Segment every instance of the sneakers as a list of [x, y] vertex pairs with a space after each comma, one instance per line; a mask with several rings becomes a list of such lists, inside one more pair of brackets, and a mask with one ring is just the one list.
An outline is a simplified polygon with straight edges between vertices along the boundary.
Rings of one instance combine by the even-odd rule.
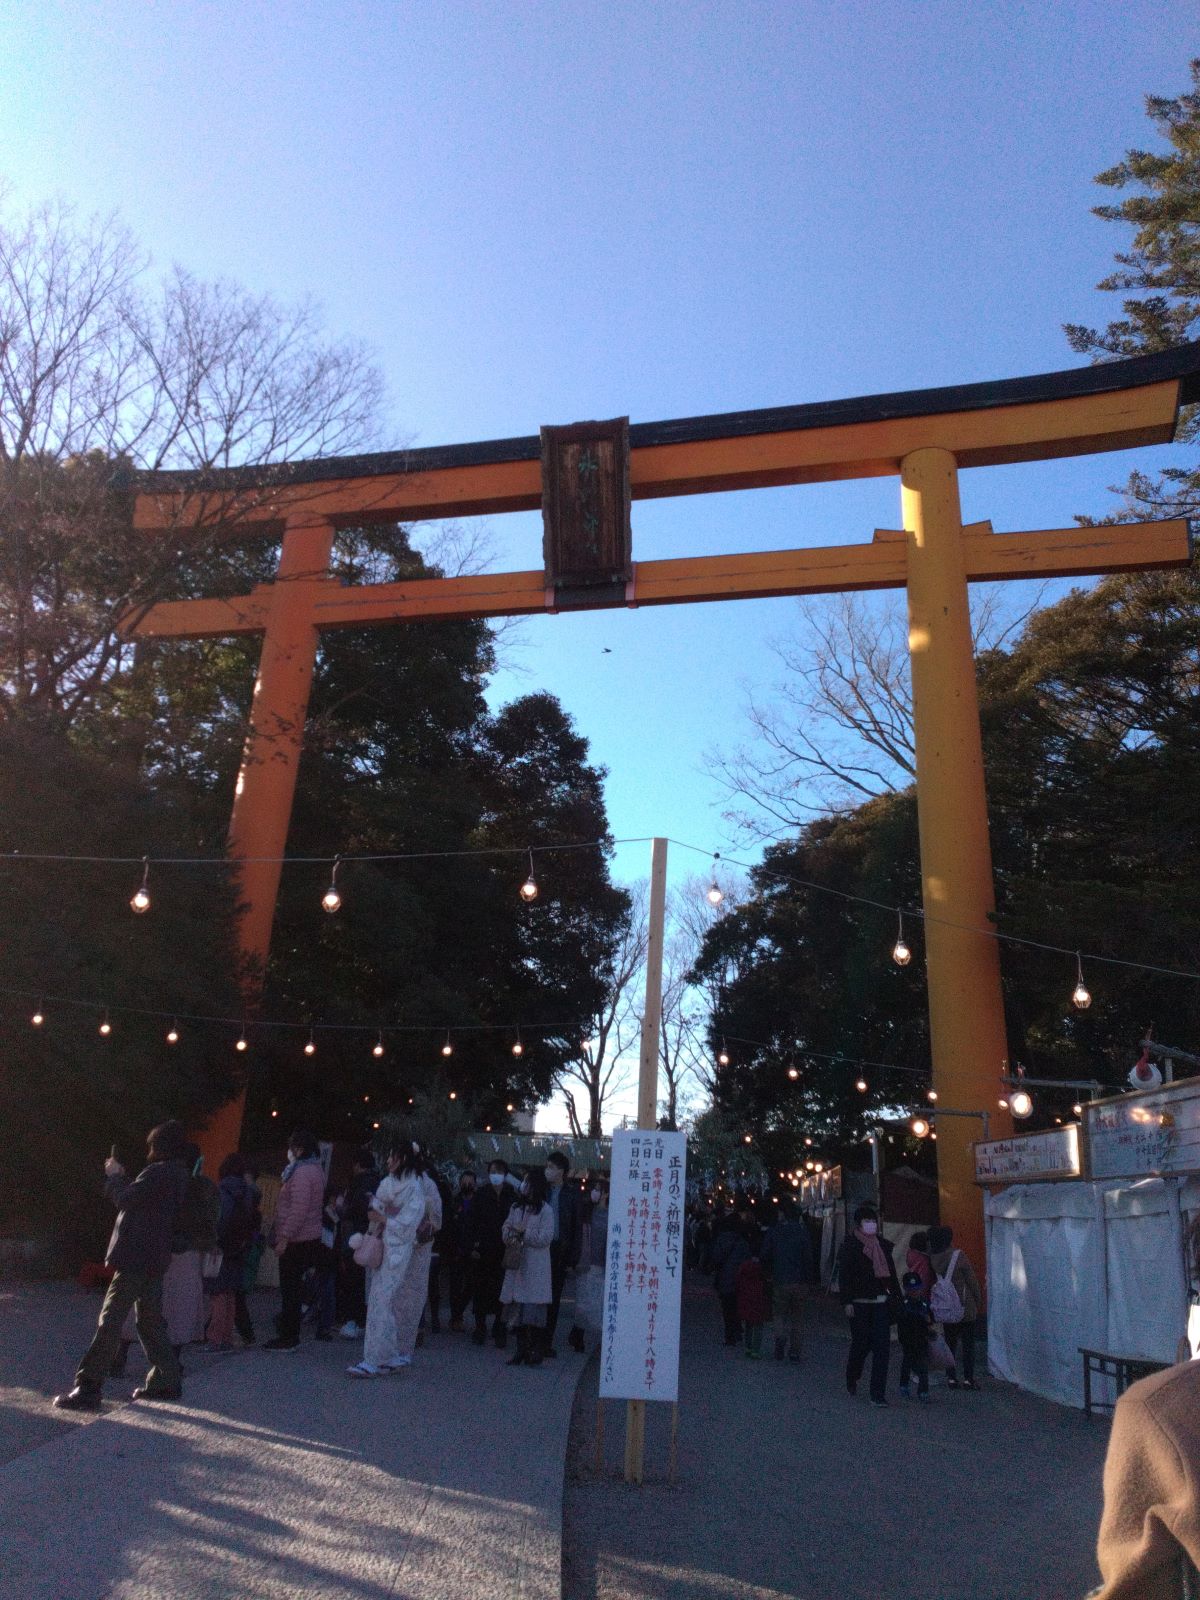
[[347, 1339], [354, 1339], [362, 1336], [364, 1331], [354, 1320], [349, 1320], [340, 1327], [339, 1332], [341, 1337]]
[[282, 1352], [295, 1352], [299, 1347], [299, 1340], [289, 1340], [278, 1337], [263, 1344], [262, 1349], [269, 1351]]
[[369, 1379], [385, 1375], [386, 1369], [373, 1366], [361, 1361], [346, 1368], [348, 1376], [358, 1379]]
[[176, 1401], [182, 1398], [182, 1388], [166, 1389], [154, 1389], [144, 1386], [139, 1386], [132, 1391], [131, 1399], [135, 1401], [143, 1400], [154, 1401]]
[[958, 1386], [964, 1389], [974, 1391], [978, 1391], [980, 1386], [975, 1380], [971, 1379], [959, 1381]]
[[383, 1364], [379, 1370], [384, 1373], [394, 1373], [412, 1365], [412, 1356], [402, 1356], [393, 1362]]
[[873, 1399], [871, 1401], [871, 1406], [878, 1408], [888, 1408], [889, 1404], [886, 1399]]

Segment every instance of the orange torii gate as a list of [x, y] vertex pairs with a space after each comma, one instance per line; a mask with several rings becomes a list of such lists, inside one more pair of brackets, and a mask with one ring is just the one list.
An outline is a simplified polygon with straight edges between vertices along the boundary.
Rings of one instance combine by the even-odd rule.
[[[970, 582], [1102, 574], [1187, 564], [1190, 532], [1184, 520], [995, 534], [988, 523], [961, 524], [957, 471], [1171, 441], [1180, 405], [1200, 398], [1200, 343], [1151, 356], [1036, 377], [632, 426], [625, 421], [542, 430], [542, 436], [215, 473], [203, 481], [171, 472], [143, 475], [136, 488], [135, 525], [149, 535], [209, 523], [282, 536], [277, 580], [239, 598], [165, 602], [130, 620], [128, 632], [142, 640], [262, 633], [262, 654], [229, 835], [229, 854], [241, 863], [240, 950], [261, 968], [267, 958], [319, 636], [325, 628], [906, 587], [908, 596], [933, 1081], [942, 1102], [973, 1110], [993, 1104], [1008, 1055], [993, 912], [994, 898], [967, 587]], [[631, 560], [630, 500], [878, 476], [900, 477], [902, 526], [864, 544], [642, 562]], [[545, 523], [544, 565], [532, 571], [354, 587], [330, 578], [331, 553], [337, 529], [375, 523], [536, 509]], [[939, 1146], [941, 1209], [963, 1245], [982, 1260], [982, 1219], [969, 1139], [944, 1131]], [[217, 1114], [204, 1138], [212, 1156], [237, 1147], [245, 1095]]]

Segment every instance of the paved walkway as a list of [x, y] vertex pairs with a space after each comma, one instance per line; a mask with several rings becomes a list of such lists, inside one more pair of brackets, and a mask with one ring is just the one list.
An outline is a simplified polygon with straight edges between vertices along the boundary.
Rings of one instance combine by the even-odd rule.
[[894, 1390], [899, 1358], [895, 1348], [890, 1410], [871, 1409], [863, 1385], [854, 1399], [844, 1392], [845, 1319], [826, 1301], [813, 1321], [803, 1366], [752, 1361], [721, 1348], [716, 1300], [697, 1280], [685, 1292], [678, 1485], [666, 1485], [668, 1406], [651, 1407], [647, 1463], [657, 1480], [636, 1491], [622, 1482], [624, 1406], [607, 1403], [607, 1470], [598, 1477], [593, 1466], [598, 1362], [590, 1362], [575, 1405], [565, 1513], [564, 1600], [915, 1600], [1079, 1600], [1098, 1579], [1093, 1557], [1107, 1424], [985, 1379], [982, 1393], [936, 1389], [927, 1408], [900, 1401]]
[[[94, 1322], [99, 1299], [63, 1285], [0, 1291], [0, 1594], [7, 1600], [378, 1600], [559, 1600], [564, 1449], [580, 1358], [565, 1354], [539, 1369], [506, 1369], [501, 1352], [473, 1347], [464, 1335], [443, 1334], [418, 1353], [413, 1368], [390, 1379], [357, 1384], [343, 1375], [354, 1345], [305, 1343], [295, 1356], [252, 1350], [219, 1357], [187, 1352], [186, 1405], [112, 1404], [100, 1419], [68, 1417], [49, 1409], [46, 1398], [67, 1385]], [[128, 1394], [135, 1379], [107, 1386], [114, 1398]]]

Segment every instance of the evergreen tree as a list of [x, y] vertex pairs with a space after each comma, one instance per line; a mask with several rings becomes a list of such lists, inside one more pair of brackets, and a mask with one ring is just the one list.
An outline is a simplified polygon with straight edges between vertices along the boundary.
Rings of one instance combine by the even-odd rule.
[[[1098, 174], [1095, 181], [1106, 188], [1129, 192], [1119, 202], [1094, 207], [1095, 216], [1134, 228], [1131, 248], [1116, 255], [1117, 269], [1098, 284], [1099, 289], [1123, 294], [1123, 315], [1102, 330], [1071, 323], [1065, 329], [1072, 348], [1097, 360], [1117, 359], [1165, 349], [1195, 338], [1200, 311], [1200, 58], [1190, 62], [1192, 89], [1175, 97], [1147, 96], [1146, 110], [1167, 148], [1155, 151], [1130, 149], [1122, 161]], [[1124, 488], [1124, 519], [1200, 514], [1200, 467], [1170, 467], [1157, 476], [1133, 472]], [[1200, 414], [1192, 407], [1181, 420], [1178, 439], [1191, 444], [1200, 432]]]

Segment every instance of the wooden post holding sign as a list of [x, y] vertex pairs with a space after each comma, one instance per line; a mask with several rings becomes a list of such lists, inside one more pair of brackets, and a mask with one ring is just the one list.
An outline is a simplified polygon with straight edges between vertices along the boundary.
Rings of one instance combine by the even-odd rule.
[[625, 1480], [639, 1484], [643, 1481], [646, 1401], [656, 1400], [677, 1404], [681, 1308], [686, 1167], [686, 1134], [653, 1130], [619, 1130], [614, 1136], [614, 1163], [611, 1183], [599, 1398], [624, 1398], [629, 1402], [625, 1463]]
[[[614, 1133], [610, 1193], [610, 1229], [606, 1271], [600, 1396], [628, 1399], [624, 1479], [641, 1484], [644, 1472], [646, 1399], [677, 1399], [679, 1325], [681, 1310], [682, 1257], [677, 1253], [682, 1234], [686, 1136], [678, 1134], [656, 1134], [651, 1149], [650, 1177], [642, 1177], [642, 1143], [635, 1161], [628, 1131]], [[661, 1023], [667, 863], [667, 840], [655, 837], [652, 842], [645, 999], [640, 1040], [638, 1129], [654, 1131], [657, 1120], [657, 1087]], [[673, 1342], [664, 1366], [659, 1331]], [[635, 1375], [636, 1350], [644, 1354], [639, 1377]], [[668, 1240], [674, 1242], [675, 1254], [667, 1270]], [[651, 1266], [657, 1291], [651, 1313]], [[673, 1300], [661, 1294], [668, 1281], [674, 1288]], [[629, 1211], [635, 1199], [639, 1210], [635, 1219]], [[665, 1199], [661, 1179], [669, 1173]], [[628, 1230], [637, 1222], [636, 1241]], [[648, 1348], [654, 1361], [646, 1365]], [[654, 1379], [647, 1390], [646, 1375]]]

